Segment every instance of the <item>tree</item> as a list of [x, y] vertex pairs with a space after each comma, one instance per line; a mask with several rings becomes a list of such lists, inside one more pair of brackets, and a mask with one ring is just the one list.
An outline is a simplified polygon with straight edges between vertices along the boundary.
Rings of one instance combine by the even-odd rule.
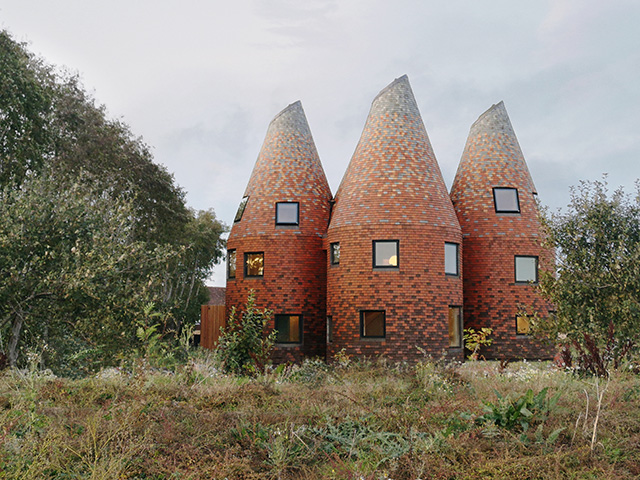
[[552, 215], [546, 214], [544, 220], [549, 245], [557, 249], [557, 271], [543, 273], [541, 280], [541, 291], [556, 305], [557, 313], [549, 322], [542, 322], [535, 328], [555, 337], [564, 337], [584, 353], [593, 352], [604, 362], [608, 354], [615, 364], [636, 345], [640, 330], [640, 182], [637, 183], [637, 197], [626, 196], [621, 188], [609, 194], [606, 181], [597, 182], [582, 182], [578, 188], [572, 189], [571, 200], [566, 213]]

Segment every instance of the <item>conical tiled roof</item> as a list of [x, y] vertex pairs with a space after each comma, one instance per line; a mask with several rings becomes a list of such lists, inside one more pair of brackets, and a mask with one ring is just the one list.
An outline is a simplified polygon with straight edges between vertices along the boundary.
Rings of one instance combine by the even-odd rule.
[[435, 226], [458, 226], [450, 199], [406, 74], [397, 79], [379, 93], [373, 102], [362, 135], [338, 190], [330, 228], [348, 225], [387, 224], [429, 224]]

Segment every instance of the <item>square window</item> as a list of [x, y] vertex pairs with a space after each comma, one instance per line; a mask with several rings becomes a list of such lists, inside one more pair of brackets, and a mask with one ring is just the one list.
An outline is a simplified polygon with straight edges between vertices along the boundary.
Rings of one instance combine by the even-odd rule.
[[449, 339], [449, 348], [462, 348], [462, 318], [461, 313], [462, 309], [458, 306], [449, 307], [448, 317]]
[[530, 332], [530, 317], [526, 315], [517, 315], [516, 318], [516, 335], [528, 335]]
[[449, 243], [445, 242], [445, 274], [449, 275], [458, 276], [459, 274], [459, 245], [455, 243]]
[[234, 219], [234, 223], [240, 221], [242, 217], [248, 201], [249, 196], [244, 196], [246, 197], [243, 197], [237, 211]]
[[276, 342], [279, 343], [301, 343], [302, 335], [302, 315], [293, 315], [283, 314], [275, 316]]
[[234, 279], [236, 276], [236, 251], [234, 248], [233, 250], [229, 250], [227, 253], [227, 278], [230, 279]]
[[330, 260], [332, 265], [336, 265], [340, 263], [340, 243], [338, 242], [336, 243], [332, 243], [330, 246]]
[[360, 335], [364, 338], [385, 338], [385, 311], [374, 311], [364, 310], [360, 312]]
[[517, 189], [514, 188], [498, 187], [493, 188], [494, 204], [496, 213], [520, 213], [519, 198]]
[[264, 252], [255, 252], [253, 253], [245, 253], [245, 260], [244, 277], [262, 277], [264, 274]]
[[399, 240], [379, 240], [377, 241], [373, 241], [373, 267], [378, 268], [390, 268], [397, 269], [399, 266]]
[[276, 225], [299, 225], [299, 202], [276, 202]]
[[538, 283], [538, 256], [515, 256], [515, 283]]

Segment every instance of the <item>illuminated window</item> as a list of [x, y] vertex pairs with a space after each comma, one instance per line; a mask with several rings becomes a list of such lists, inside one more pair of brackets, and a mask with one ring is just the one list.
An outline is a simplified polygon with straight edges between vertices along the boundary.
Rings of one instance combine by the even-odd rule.
[[332, 265], [336, 265], [340, 263], [340, 243], [336, 242], [337, 243], [332, 243], [330, 246], [330, 255], [331, 263]]
[[449, 307], [448, 319], [449, 337], [449, 348], [462, 348], [462, 324], [461, 307], [453, 307]]
[[255, 252], [253, 253], [245, 253], [244, 276], [247, 277], [262, 277], [264, 274], [264, 252]]
[[234, 219], [234, 222], [238, 222], [241, 220], [249, 198], [250, 197], [247, 196], [243, 197], [236, 213], [236, 215]]
[[493, 189], [493, 193], [495, 209], [495, 213], [520, 213], [519, 198], [517, 189], [513, 188], [497, 187]]
[[227, 278], [230, 279], [234, 279], [236, 276], [236, 251], [234, 248], [233, 250], [229, 250], [227, 253]]
[[530, 332], [530, 317], [526, 315], [517, 315], [516, 318], [516, 335], [528, 335]]
[[364, 338], [385, 338], [385, 311], [380, 311], [364, 310], [360, 312], [360, 335]]
[[455, 243], [445, 243], [444, 254], [445, 252], [445, 274], [449, 275], [458, 276], [459, 274], [459, 245]]
[[397, 269], [399, 266], [399, 240], [379, 240], [377, 241], [373, 241], [373, 267], [378, 268], [392, 268]]
[[277, 315], [275, 316], [276, 342], [279, 343], [301, 343], [302, 335], [302, 315], [287, 315]]
[[515, 256], [515, 283], [538, 283], [538, 256]]
[[299, 202], [276, 202], [276, 225], [299, 225]]

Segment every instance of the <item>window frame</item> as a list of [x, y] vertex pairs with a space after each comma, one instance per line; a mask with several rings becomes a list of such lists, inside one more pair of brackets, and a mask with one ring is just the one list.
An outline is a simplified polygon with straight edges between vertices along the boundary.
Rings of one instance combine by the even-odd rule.
[[[275, 226], [298, 226], [300, 223], [300, 202], [281, 201], [283, 202], [276, 202], [275, 207]], [[279, 207], [282, 205], [296, 205], [296, 220], [291, 222], [285, 221], [279, 221]]]
[[[372, 267], [375, 269], [398, 270], [400, 265], [400, 240], [394, 239], [389, 239], [385, 240], [372, 240]], [[395, 243], [396, 247], [395, 255], [396, 257], [396, 265], [383, 265], [385, 264], [379, 265], [376, 262], [376, 248], [377, 244], [383, 244], [388, 242], [388, 244]]]
[[[530, 336], [531, 332], [530, 320], [532, 317], [532, 315], [522, 314], [516, 314], [515, 319], [515, 327], [516, 335], [520, 337], [523, 337]], [[526, 318], [527, 320], [527, 325], [526, 332], [521, 332], [519, 329], [519, 319], [521, 318]]]
[[[359, 311], [360, 321], [360, 339], [386, 339], [386, 310], [375, 310], [363, 309]], [[382, 335], [367, 335], [365, 329], [365, 316], [370, 313], [382, 313]]]
[[[449, 337], [449, 344], [448, 348], [452, 349], [459, 348], [457, 349], [463, 348], [464, 344], [463, 329], [463, 317], [462, 306], [458, 305], [450, 305], [448, 308], [448, 315]], [[452, 310], [457, 310], [458, 318], [458, 324], [457, 329], [459, 344], [457, 345], [452, 345], [451, 343], [452, 339], [451, 334], [451, 322], [450, 324]]]
[[[264, 251], [259, 252], [244, 252], [244, 265], [243, 272], [245, 278], [263, 278], [264, 276], [265, 264]], [[250, 255], [262, 255], [263, 262], [262, 265], [262, 274], [258, 275], [248, 275], [248, 259]]]
[[[534, 284], [534, 285], [538, 284], [539, 280], [539, 257], [534, 255], [514, 255], [514, 281], [516, 284], [527, 285]], [[518, 280], [518, 258], [529, 258], [535, 260], [535, 280]]]
[[[236, 249], [229, 249], [231, 250], [227, 250], [227, 279], [229, 280], [236, 279], [237, 273], [237, 253]], [[230, 262], [232, 255], [233, 257], [233, 276], [231, 273], [231, 260]]]
[[[520, 214], [521, 210], [519, 199], [519, 193], [517, 188], [513, 187], [493, 187], [492, 191], [493, 195], [495, 213]], [[497, 199], [496, 195], [496, 191], [514, 191], [515, 193], [516, 206], [516, 210], [508, 209], [503, 209], [499, 208]]]
[[234, 223], [236, 223], [240, 222], [242, 218], [247, 205], [249, 200], [249, 195], [244, 195], [239, 205], [234, 218]]
[[[460, 277], [460, 244], [453, 242], [448, 242], [444, 241], [444, 269], [445, 275], [453, 277]], [[447, 245], [455, 246], [456, 273], [452, 273], [447, 271]]]
[[[289, 314], [285, 313], [283, 314], [278, 314], [274, 315], [274, 329], [277, 331], [275, 343], [279, 345], [302, 345], [303, 341], [303, 314]], [[278, 329], [278, 321], [288, 317], [289, 321], [289, 332], [291, 332], [291, 325], [290, 321], [291, 317], [298, 317], [298, 341], [281, 341], [278, 335], [279, 335], [280, 331]]]
[[[334, 242], [330, 244], [330, 264], [333, 265], [339, 265], [340, 263], [340, 242]], [[336, 256], [335, 247], [337, 247], [337, 254]]]
[[333, 342], [333, 329], [334, 331], [333, 316], [331, 315], [327, 315], [326, 318], [326, 343], [328, 344], [332, 344]]

